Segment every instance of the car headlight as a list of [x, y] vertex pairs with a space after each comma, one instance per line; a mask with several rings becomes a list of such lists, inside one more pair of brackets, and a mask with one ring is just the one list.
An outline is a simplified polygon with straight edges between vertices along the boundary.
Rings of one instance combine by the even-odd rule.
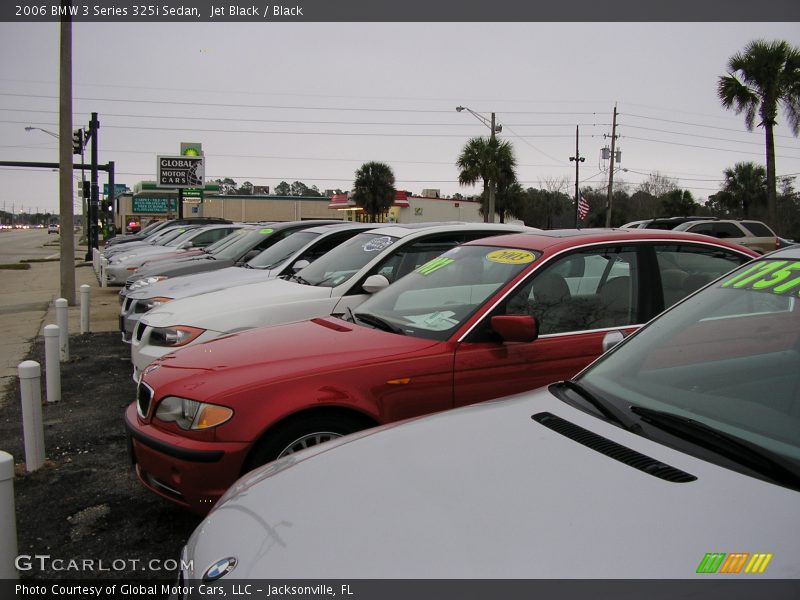
[[169, 278], [166, 276], [152, 276], [150, 277], [144, 278], [136, 280], [131, 286], [131, 289], [139, 289], [167, 279]]
[[169, 396], [160, 401], [154, 417], [164, 422], [174, 422], [183, 430], [207, 430], [221, 425], [229, 420], [233, 415], [233, 410], [227, 407], [192, 400], [173, 396]]
[[173, 300], [173, 298], [165, 297], [153, 297], [141, 301], [141, 305], [144, 309], [146, 311], [152, 310], [154, 308], [162, 305]]
[[150, 342], [154, 345], [161, 346], [176, 347], [183, 346], [191, 342], [206, 331], [203, 329], [180, 325], [182, 326], [160, 327], [153, 328], [150, 337]]

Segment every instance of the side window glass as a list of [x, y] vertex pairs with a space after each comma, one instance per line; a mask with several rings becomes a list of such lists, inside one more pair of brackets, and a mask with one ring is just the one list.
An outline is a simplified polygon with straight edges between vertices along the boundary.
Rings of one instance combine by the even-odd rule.
[[706, 284], [751, 259], [727, 251], [710, 248], [695, 247], [683, 245], [658, 245], [655, 249], [661, 280], [663, 295], [663, 304], [664, 310]]
[[383, 274], [390, 282], [394, 282], [434, 258], [460, 244], [464, 242], [464, 233], [453, 233], [441, 234], [424, 238], [398, 248], [393, 254], [382, 262], [377, 268], [372, 270], [372, 274]]
[[[501, 308], [507, 314], [529, 314], [538, 320], [540, 335], [583, 331], [594, 329], [638, 324], [638, 296], [637, 255], [634, 248], [599, 248], [560, 257], [535, 274], [515, 291]], [[577, 271], [575, 264], [581, 265], [580, 275], [570, 275]]]
[[745, 234], [737, 227], [731, 223], [715, 223], [713, 226], [713, 235], [718, 238], [725, 239], [745, 237]]

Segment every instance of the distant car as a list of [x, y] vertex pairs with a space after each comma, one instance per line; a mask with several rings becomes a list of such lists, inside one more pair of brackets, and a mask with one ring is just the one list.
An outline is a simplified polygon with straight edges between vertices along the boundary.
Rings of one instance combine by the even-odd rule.
[[233, 286], [263, 281], [282, 276], [290, 276], [303, 264], [308, 264], [360, 232], [375, 227], [375, 224], [340, 222], [335, 224], [319, 225], [300, 230], [294, 229], [289, 236], [276, 225], [271, 235], [277, 235], [273, 243], [263, 248], [257, 255], [246, 262], [239, 261], [231, 266], [226, 266], [225, 261], [220, 259], [221, 268], [176, 276], [169, 275], [169, 266], [159, 274], [144, 275], [121, 292], [120, 325], [123, 341], [130, 343], [132, 335], [142, 315], [152, 309], [177, 299], [225, 289]]
[[780, 247], [777, 235], [763, 222], [751, 220], [708, 220], [702, 221], [686, 222], [674, 228], [675, 231], [685, 231], [707, 235], [739, 244], [755, 250], [761, 254], [770, 252]]
[[[700, 285], [752, 259], [754, 252], [695, 235], [612, 230], [567, 230], [497, 236], [470, 242], [434, 257], [339, 318], [323, 317], [239, 333], [179, 350], [145, 367], [138, 389], [138, 398], [125, 413], [140, 481], [153, 492], [198, 512], [206, 511], [239, 475], [259, 465], [344, 434], [374, 426], [528, 390], [577, 373], [606, 348]], [[364, 287], [379, 286], [380, 268], [364, 281]]]
[[[768, 578], [786, 580], [784, 599], [796, 597], [800, 572], [800, 282], [800, 248], [787, 249], [739, 268], [661, 315], [573, 379], [499, 401], [488, 402], [345, 437], [291, 455], [244, 476], [234, 484], [194, 532], [183, 551], [183, 582], [224, 577], [230, 580], [509, 579], [620, 579], [653, 580], [701, 578], [706, 590], [720, 583], [736, 588]], [[702, 589], [680, 589], [686, 596], [703, 597]]]
[[48, 235], [52, 233], [59, 234], [60, 232], [60, 225], [56, 223], [52, 223], [48, 225], [47, 229]]
[[181, 237], [175, 238], [174, 242], [179, 244], [175, 247], [171, 247], [172, 241], [166, 246], [151, 246], [134, 248], [130, 253], [122, 251], [111, 258], [105, 270], [108, 285], [124, 285], [127, 279], [149, 261], [167, 257], [172, 258], [183, 253], [196, 253], [200, 250], [226, 237], [243, 226], [239, 224], [212, 224], [187, 230]]
[[692, 221], [700, 221], [717, 220], [713, 217], [693, 216], [683, 216], [681, 217], [661, 217], [649, 219], [630, 222], [620, 226], [623, 228], [656, 229], [669, 230], [673, 229], [679, 225]]
[[199, 217], [195, 218], [189, 218], [162, 220], [151, 223], [140, 230], [138, 233], [126, 235], [117, 235], [107, 241], [105, 245], [106, 248], [122, 243], [126, 243], [145, 239], [154, 234], [164, 227], [169, 227], [177, 225], [188, 225], [195, 224], [199, 225], [214, 224], [228, 224], [232, 222], [227, 219], [211, 217]]

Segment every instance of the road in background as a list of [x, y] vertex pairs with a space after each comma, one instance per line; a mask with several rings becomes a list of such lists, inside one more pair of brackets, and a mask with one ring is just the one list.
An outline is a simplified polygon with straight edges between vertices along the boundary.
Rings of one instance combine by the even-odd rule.
[[[46, 229], [27, 230], [0, 230], [0, 265], [18, 264], [23, 260], [44, 261], [30, 263], [30, 268], [24, 270], [0, 269], [0, 367], [0, 403], [6, 389], [17, 375], [17, 365], [25, 359], [35, 338], [41, 334], [43, 326], [56, 321], [52, 302], [60, 295], [59, 236], [47, 233]], [[83, 283], [91, 285], [91, 331], [114, 331], [118, 326], [118, 288], [100, 288], [90, 264], [76, 262], [76, 292]], [[80, 306], [69, 307], [70, 333], [74, 334], [80, 331]], [[85, 256], [86, 246], [78, 247], [76, 234], [75, 254], [79, 261]]]

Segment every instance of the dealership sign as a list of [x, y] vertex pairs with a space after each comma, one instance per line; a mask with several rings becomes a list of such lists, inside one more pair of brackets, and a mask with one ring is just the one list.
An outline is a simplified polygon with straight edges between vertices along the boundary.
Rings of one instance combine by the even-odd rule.
[[158, 187], [181, 188], [192, 188], [204, 186], [204, 157], [184, 156], [157, 156], [158, 165], [157, 167], [158, 183]]
[[132, 200], [132, 213], [167, 213], [176, 212], [177, 208], [177, 198], [134, 196]]

